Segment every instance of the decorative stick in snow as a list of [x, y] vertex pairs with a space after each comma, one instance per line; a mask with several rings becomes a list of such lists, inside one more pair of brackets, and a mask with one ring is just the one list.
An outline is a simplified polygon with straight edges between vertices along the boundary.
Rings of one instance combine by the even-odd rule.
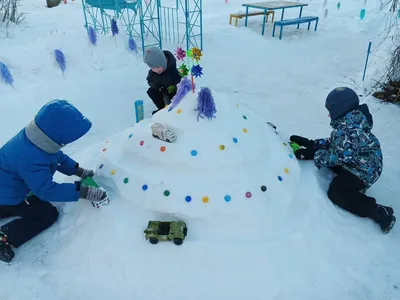
[[[97, 35], [95, 31], [92, 26], [89, 26], [88, 31], [88, 35], [90, 43], [94, 46], [97, 44]], [[93, 47], [91, 47], [92, 54], [93, 56]]]
[[210, 120], [215, 117], [215, 113], [217, 112], [214, 99], [212, 93], [210, 89], [206, 87], [204, 87], [199, 91], [197, 100], [198, 102], [197, 108], [194, 110], [198, 112], [197, 118], [198, 122], [200, 117], [204, 119], [204, 117], [206, 117]]
[[64, 79], [65, 79], [64, 73], [66, 69], [66, 62], [65, 57], [62, 51], [55, 48], [54, 53], [56, 61], [58, 64], [60, 68]]
[[8, 68], [5, 64], [0, 61], [0, 75], [3, 82], [13, 87], [14, 91], [15, 89], [13, 85], [13, 78]]
[[130, 51], [137, 53], [138, 53], [137, 47], [135, 42], [132, 36], [130, 36], [128, 42], [128, 46]]
[[188, 92], [192, 89], [192, 85], [188, 78], [186, 77], [184, 77], [179, 84], [178, 89], [176, 94], [172, 100], [172, 104], [169, 106], [168, 111], [170, 111], [176, 107]]
[[116, 20], [113, 18], [111, 21], [111, 27], [112, 35], [115, 39], [116, 45], [117, 48], [117, 40], [115, 36], [119, 34], [119, 28], [118, 28]]

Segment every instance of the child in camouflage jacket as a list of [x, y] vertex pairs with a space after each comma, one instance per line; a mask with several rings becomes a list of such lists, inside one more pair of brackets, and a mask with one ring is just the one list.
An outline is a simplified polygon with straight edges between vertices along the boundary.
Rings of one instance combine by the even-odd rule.
[[326, 100], [326, 107], [330, 113], [332, 132], [329, 138], [312, 140], [294, 135], [289, 140], [303, 146], [294, 153], [298, 159], [309, 160], [313, 159], [317, 167], [325, 166], [334, 171], [337, 175], [332, 181], [329, 187], [328, 196], [333, 203], [357, 216], [370, 218], [380, 225], [383, 232], [388, 233], [396, 222], [393, 209], [376, 203], [375, 198], [365, 195], [365, 191], [373, 185], [380, 177], [383, 165], [383, 159], [379, 140], [371, 131], [373, 124], [373, 119], [366, 104], [360, 105], [358, 96], [351, 88], [339, 87], [330, 92]]

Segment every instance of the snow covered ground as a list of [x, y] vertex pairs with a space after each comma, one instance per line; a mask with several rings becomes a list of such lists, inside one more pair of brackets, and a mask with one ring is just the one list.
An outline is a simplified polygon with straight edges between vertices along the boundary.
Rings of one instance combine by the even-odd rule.
[[[192, 227], [188, 219], [189, 234], [183, 245], [178, 247], [170, 243], [151, 245], [144, 239], [143, 231], [150, 219], [169, 219], [167, 212], [163, 214], [147, 209], [128, 193], [122, 196], [110, 189], [112, 205], [98, 211], [85, 201], [74, 204], [58, 205], [61, 217], [55, 226], [17, 250], [16, 257], [11, 265], [0, 265], [0, 300], [36, 299], [174, 299], [319, 300], [354, 299], [389, 300], [400, 299], [399, 245], [400, 231], [396, 225], [390, 234], [384, 236], [372, 221], [360, 219], [335, 207], [325, 195], [330, 175], [319, 171], [310, 162], [299, 162], [300, 170], [296, 192], [286, 213], [278, 212], [265, 214], [275, 226], [267, 229], [275, 235], [269, 238], [250, 238], [240, 231], [235, 235], [232, 228], [226, 227], [228, 239], [211, 238], [212, 221]], [[363, 91], [354, 86], [354, 81], [368, 89], [385, 69], [388, 45], [384, 44], [376, 48], [384, 22], [381, 15], [375, 14], [376, 2], [344, 1], [338, 11], [335, 2], [327, 2], [328, 17], [324, 18], [324, 1], [310, 1], [303, 15], [317, 15], [321, 17], [318, 32], [285, 28], [282, 40], [271, 37], [271, 24], [267, 28], [265, 36], [261, 35], [260, 18], [252, 18], [247, 29], [240, 20], [238, 28], [228, 25], [229, 13], [242, 10], [239, 0], [222, 1], [204, 0], [204, 25], [203, 78], [196, 81], [199, 86], [207, 86], [214, 92], [218, 108], [218, 97], [241, 107], [258, 118], [276, 124], [283, 135], [298, 134], [312, 138], [328, 136], [330, 131], [328, 113], [324, 107], [325, 97], [332, 88], [341, 85], [352, 86], [363, 96]], [[99, 45], [91, 51], [83, 25], [83, 15], [80, 0], [48, 10], [41, 1], [24, 1], [21, 10], [27, 14], [25, 25], [8, 32], [0, 31], [0, 60], [9, 67], [15, 78], [15, 90], [0, 83], [0, 146], [28, 123], [42, 105], [53, 98], [62, 98], [73, 102], [94, 124], [87, 136], [64, 150], [86, 167], [98, 169], [99, 157], [105, 142], [128, 130], [135, 122], [133, 101], [144, 98], [146, 117], [150, 117], [154, 105], [145, 97], [147, 68], [140, 57], [128, 52], [123, 38], [99, 37]], [[380, 180], [367, 192], [398, 212], [400, 155], [398, 150], [400, 130], [399, 107], [382, 104], [368, 96], [360, 98], [369, 105], [374, 118], [374, 132], [381, 140], [384, 157], [384, 170]], [[64, 80], [54, 61], [52, 52], [56, 47], [66, 53], [67, 69]], [[367, 46], [370, 40], [374, 41], [365, 83], [361, 82]], [[247, 223], [253, 222], [256, 228], [264, 216], [264, 210], [253, 210], [254, 217], [247, 212]], [[267, 141], [255, 139], [247, 141], [251, 148]], [[361, 22], [359, 15], [360, 8], [366, 8], [366, 18]], [[148, 169], [142, 168], [143, 177], [153, 178]], [[296, 15], [298, 10], [287, 10], [285, 16]], [[58, 175], [59, 182], [75, 180]], [[222, 210], [216, 216], [220, 222], [224, 218]], [[112, 187], [112, 182], [105, 180], [103, 185]], [[216, 164], [215, 157], [210, 159], [210, 164]], [[274, 153], [265, 153], [270, 160]]]

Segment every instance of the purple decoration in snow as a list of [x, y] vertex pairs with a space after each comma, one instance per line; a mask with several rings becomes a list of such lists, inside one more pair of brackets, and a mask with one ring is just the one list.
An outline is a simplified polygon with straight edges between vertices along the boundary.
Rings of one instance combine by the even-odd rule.
[[92, 26], [89, 26], [88, 31], [88, 33], [89, 39], [92, 45], [96, 45], [97, 41], [97, 36], [95, 31]]
[[180, 83], [176, 94], [172, 100], [172, 102], [168, 109], [168, 111], [170, 111], [176, 107], [180, 102], [186, 94], [192, 90], [192, 84], [190, 80], [186, 77], [183, 77]]
[[197, 109], [194, 110], [198, 112], [197, 119], [199, 122], [199, 117], [204, 118], [203, 116], [207, 117], [209, 119], [215, 118], [214, 114], [217, 112], [214, 99], [212, 95], [212, 93], [210, 89], [206, 87], [202, 88], [201, 88], [198, 94], [198, 99], [197, 97], [198, 102]]
[[112, 35], [114, 36], [118, 34], [119, 32], [119, 31], [116, 20], [114, 19], [112, 19], [111, 22], [111, 27]]
[[133, 51], [137, 53], [138, 52], [136, 44], [133, 38], [131, 37], [129, 37], [128, 44], [130, 51]]
[[13, 78], [7, 67], [4, 63], [0, 62], [0, 72], [1, 80], [7, 84], [13, 86]]
[[54, 52], [56, 61], [58, 64], [63, 74], [65, 72], [66, 68], [66, 60], [64, 55], [62, 51], [57, 49], [55, 49]]

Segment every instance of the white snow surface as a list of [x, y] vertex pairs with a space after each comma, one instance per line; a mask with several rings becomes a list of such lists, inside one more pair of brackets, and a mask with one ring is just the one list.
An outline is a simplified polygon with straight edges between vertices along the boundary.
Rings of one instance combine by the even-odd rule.
[[[30, 121], [41, 106], [53, 98], [68, 99], [94, 123], [92, 129], [85, 137], [65, 148], [65, 152], [87, 168], [93, 168], [99, 181], [110, 193], [111, 205], [97, 210], [84, 200], [74, 203], [56, 203], [61, 216], [55, 225], [18, 249], [12, 264], [0, 264], [0, 300], [36, 299], [151, 299], [311, 300], [389, 300], [400, 299], [399, 243], [400, 235], [397, 225], [385, 236], [372, 221], [354, 216], [333, 205], [325, 194], [332, 174], [323, 169], [317, 170], [311, 162], [299, 162], [289, 157], [290, 147], [283, 145], [291, 133], [312, 138], [327, 137], [331, 129], [324, 103], [327, 92], [339, 85], [351, 86], [362, 96], [361, 101], [368, 104], [374, 117], [374, 132], [381, 141], [384, 158], [384, 168], [381, 179], [367, 192], [381, 203], [398, 209], [400, 155], [398, 151], [400, 131], [399, 107], [382, 104], [369, 94], [372, 85], [384, 72], [391, 48], [391, 43], [379, 44], [386, 14], [377, 13], [378, 2], [344, 1], [338, 11], [335, 2], [311, 1], [302, 14], [320, 16], [318, 31], [285, 27], [282, 40], [271, 37], [272, 25], [267, 23], [265, 36], [260, 35], [262, 17], [250, 17], [248, 29], [240, 19], [238, 28], [228, 25], [229, 13], [243, 10], [239, 0], [219, 1], [203, 0], [204, 49], [201, 61], [204, 75], [195, 81], [197, 86], [211, 88], [218, 109], [214, 120], [196, 119], [196, 94], [188, 94], [174, 110], [151, 115], [155, 107], [146, 95], [148, 69], [140, 57], [127, 51], [126, 36], [99, 36], [98, 45], [92, 49], [87, 40], [80, 1], [71, 1], [52, 9], [45, 8], [45, 1], [23, 1], [21, 11], [26, 13], [25, 23], [7, 32], [0, 28], [0, 60], [7, 65], [14, 76], [14, 89], [0, 83], [0, 146]], [[187, 222], [189, 233], [183, 244], [163, 243], [152, 245], [145, 240], [143, 232], [149, 220], [179, 220]], [[175, 143], [168, 144], [151, 137], [150, 125], [154, 122], [169, 124], [179, 136]], [[60, 49], [66, 54], [67, 68], [64, 79], [53, 58], [53, 49]], [[146, 119], [136, 125], [133, 104], [136, 99], [143, 99]], [[361, 81], [368, 41], [374, 42], [365, 80]], [[56, 181], [73, 182], [76, 178], [57, 174]], [[267, 125], [267, 121], [278, 125], [279, 136]], [[361, 8], [366, 8], [366, 17], [362, 22], [358, 16]], [[298, 10], [286, 10], [285, 17], [297, 16]], [[164, 48], [174, 51], [177, 45], [166, 44]], [[231, 196], [231, 202], [224, 201], [225, 195]], [[199, 151], [197, 156], [190, 155], [192, 150]], [[162, 194], [167, 189], [171, 194], [167, 197]], [[201, 199], [206, 196], [210, 199], [206, 204]], [[268, 188], [266, 192], [261, 191], [262, 184]], [[325, 7], [330, 12], [324, 19]], [[192, 202], [184, 201], [189, 194]]]

